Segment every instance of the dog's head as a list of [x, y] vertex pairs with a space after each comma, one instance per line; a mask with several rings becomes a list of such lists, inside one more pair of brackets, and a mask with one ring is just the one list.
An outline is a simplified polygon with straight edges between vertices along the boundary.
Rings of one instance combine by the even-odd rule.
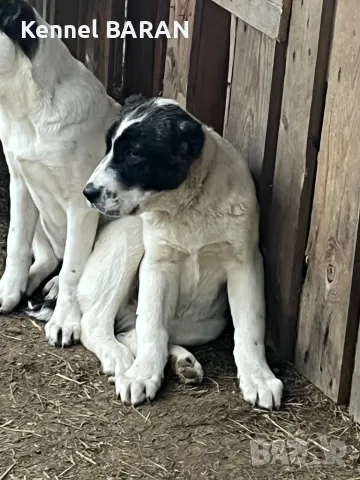
[[[0, 48], [1, 52], [0, 61], [0, 73], [10, 71], [15, 61], [17, 50], [30, 59], [35, 55], [39, 47], [39, 40], [35, 34], [37, 26], [37, 19], [35, 11], [30, 4], [23, 0], [0, 0]], [[30, 29], [35, 36], [33, 39], [30, 35], [23, 35], [23, 21], [28, 25], [35, 22]]]
[[90, 178], [85, 189], [84, 194], [90, 203], [102, 213], [115, 217], [131, 214], [144, 206], [149, 197], [160, 192], [177, 189], [186, 179], [192, 162], [200, 156], [204, 143], [204, 132], [200, 123], [194, 119], [179, 106], [175, 101], [159, 98], [147, 100], [139, 96], [133, 96], [125, 103], [120, 120], [112, 126], [107, 135], [107, 150], [106, 155]]

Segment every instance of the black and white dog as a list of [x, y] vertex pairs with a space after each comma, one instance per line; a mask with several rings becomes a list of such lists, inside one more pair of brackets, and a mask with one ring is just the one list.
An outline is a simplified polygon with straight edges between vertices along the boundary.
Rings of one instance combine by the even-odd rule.
[[226, 324], [225, 312], [229, 301], [235, 329], [235, 344], [234, 355], [242, 392], [246, 401], [266, 408], [279, 407], [282, 394], [282, 385], [269, 368], [265, 357], [264, 338], [265, 318], [262, 259], [258, 247], [258, 206], [253, 182], [247, 164], [229, 143], [189, 115], [172, 100], [158, 99], [146, 100], [134, 97], [123, 109], [120, 120], [113, 125], [108, 134], [106, 156], [92, 174], [84, 192], [89, 202], [101, 213], [119, 218], [101, 229], [79, 285], [78, 297], [83, 315], [81, 323], [81, 342], [98, 356], [106, 372], [115, 375], [116, 391], [124, 402], [136, 405], [147, 399], [153, 399], [161, 384], [165, 365], [170, 354], [172, 367], [188, 381], [201, 381], [203, 374], [201, 366], [184, 347], [204, 344], [218, 338]]
[[1, 0], [0, 8], [0, 136], [10, 173], [10, 183], [11, 217], [8, 238], [6, 268], [0, 283], [0, 311], [6, 313], [15, 308], [24, 293], [31, 294], [56, 268], [61, 259], [63, 262], [61, 272], [46, 288], [52, 298], [58, 293], [57, 306], [51, 320], [46, 326], [47, 339], [54, 345], [62, 332], [62, 344], [67, 345], [80, 337], [80, 311], [76, 297], [77, 287], [87, 260], [92, 249], [98, 223], [98, 213], [89, 207], [82, 193], [87, 180], [106, 151], [105, 134], [118, 116], [120, 108], [107, 94], [103, 86], [85, 66], [74, 59], [62, 41], [57, 38], [22, 38], [22, 22], [35, 21], [34, 32], [38, 25], [48, 25], [28, 3], [22, 0]]

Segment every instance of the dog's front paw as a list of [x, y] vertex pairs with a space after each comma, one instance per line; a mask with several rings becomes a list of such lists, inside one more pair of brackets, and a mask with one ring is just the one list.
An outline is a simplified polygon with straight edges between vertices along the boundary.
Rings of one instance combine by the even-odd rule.
[[143, 369], [135, 362], [126, 373], [115, 378], [116, 395], [117, 395], [125, 405], [130, 405], [137, 406], [146, 401], [152, 401], [155, 397], [157, 392], [160, 388], [162, 381], [162, 375], [152, 374], [154, 375], [149, 374], [149, 369]]
[[3, 276], [0, 281], [0, 313], [10, 313], [19, 303], [26, 289], [27, 279], [26, 275], [14, 272], [5, 271]]
[[280, 379], [276, 378], [269, 368], [257, 369], [253, 371], [250, 369], [238, 373], [239, 379], [240, 389], [243, 395], [245, 401], [255, 406], [256, 405], [262, 408], [270, 410], [274, 408], [279, 408], [281, 404], [283, 385]]
[[53, 316], [45, 326], [45, 330], [46, 338], [51, 346], [56, 346], [67, 347], [80, 342], [80, 325], [81, 317], [80, 310], [75, 301], [67, 305], [59, 303], [56, 306]]
[[125, 405], [130, 405], [137, 406], [147, 401], [151, 401], [155, 398], [156, 394], [160, 387], [162, 379], [158, 376], [154, 376], [149, 379], [139, 377], [137, 378], [130, 378], [126, 376], [120, 376], [115, 379], [116, 394]]

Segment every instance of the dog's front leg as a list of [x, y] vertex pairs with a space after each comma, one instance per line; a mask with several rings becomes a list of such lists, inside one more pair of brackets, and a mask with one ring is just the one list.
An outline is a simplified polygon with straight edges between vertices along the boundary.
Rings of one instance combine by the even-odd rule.
[[39, 214], [26, 185], [20, 174], [9, 163], [10, 177], [10, 223], [7, 244], [7, 255], [5, 271], [0, 281], [0, 313], [8, 313], [14, 309], [18, 304], [23, 294], [26, 290], [31, 262], [31, 247]]
[[253, 405], [257, 404], [261, 407], [269, 409], [280, 406], [283, 386], [281, 381], [276, 378], [266, 362], [264, 341], [265, 331], [265, 306], [263, 280], [263, 264], [260, 252], [256, 249], [255, 253], [243, 263], [234, 262], [228, 269], [228, 294], [235, 331], [235, 341], [234, 356], [238, 371], [238, 376], [241, 390], [245, 400]]
[[140, 276], [139, 299], [136, 324], [137, 344], [137, 355], [133, 364], [123, 376], [117, 377], [115, 381], [117, 394], [125, 404], [139, 405], [146, 400], [153, 400], [162, 383], [164, 369], [168, 359], [168, 333], [167, 328], [169, 318], [174, 315], [179, 293], [179, 263], [155, 262], [148, 259], [146, 253], [140, 268]]
[[68, 346], [80, 340], [80, 323], [81, 317], [80, 310], [77, 299], [77, 288], [93, 246], [97, 228], [99, 216], [95, 210], [89, 208], [81, 197], [69, 204], [67, 215], [67, 235], [63, 263], [59, 278], [59, 289], [57, 302], [54, 313], [50, 321], [46, 324], [45, 329], [46, 337], [51, 345], [57, 345]]

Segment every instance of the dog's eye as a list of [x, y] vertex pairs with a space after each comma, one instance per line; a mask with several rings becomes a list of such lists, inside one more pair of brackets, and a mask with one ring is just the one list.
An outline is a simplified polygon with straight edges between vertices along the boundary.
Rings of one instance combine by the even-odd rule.
[[131, 147], [130, 146], [129, 153], [132, 156], [137, 156], [141, 153], [141, 149], [140, 146], [136, 145]]

